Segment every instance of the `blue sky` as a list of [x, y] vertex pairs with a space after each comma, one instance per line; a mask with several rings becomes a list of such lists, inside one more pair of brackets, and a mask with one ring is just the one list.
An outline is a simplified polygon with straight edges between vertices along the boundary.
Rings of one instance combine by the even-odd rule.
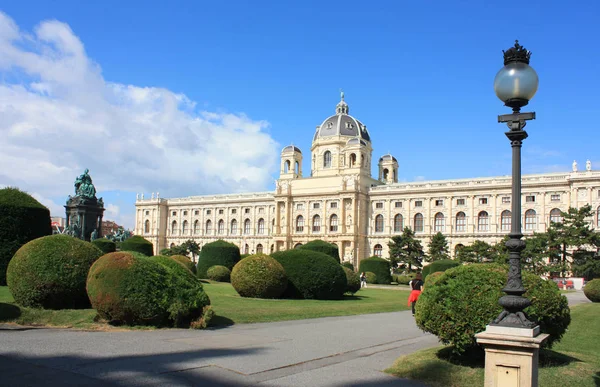
[[[161, 192], [162, 197], [253, 190], [271, 190], [278, 171], [278, 154], [281, 147], [294, 142], [305, 154], [304, 171], [308, 171], [310, 146], [315, 127], [333, 113], [342, 87], [352, 114], [368, 126], [373, 142], [374, 158], [390, 151], [400, 162], [399, 178], [405, 181], [510, 175], [510, 147], [496, 115], [510, 112], [494, 95], [492, 85], [495, 74], [502, 66], [502, 52], [517, 40], [532, 52], [531, 64], [540, 75], [539, 91], [526, 109], [537, 112], [537, 119], [526, 126], [530, 136], [523, 146], [523, 173], [568, 171], [575, 158], [581, 167], [591, 158], [595, 170], [599, 165], [597, 125], [600, 52], [598, 48], [600, 2], [589, 0], [574, 5], [557, 1], [511, 2], [455, 1], [398, 2], [250, 1], [199, 2], [113, 1], [31, 1], [5, 2], [0, 9], [20, 32], [4, 30], [6, 46], [14, 53], [0, 60], [0, 86], [6, 87], [0, 109], [0, 130], [9, 134], [3, 146], [15, 153], [0, 159], [0, 185], [17, 185], [37, 195], [56, 213], [72, 189], [72, 181], [87, 166], [104, 201], [113, 205], [111, 216], [132, 227], [135, 192]], [[51, 72], [34, 64], [44, 59], [57, 66]], [[232, 157], [232, 166], [217, 166], [224, 157]], [[230, 144], [228, 138], [239, 137], [238, 144]], [[88, 137], [92, 144], [77, 146]], [[17, 158], [27, 152], [27, 162]], [[77, 132], [84, 125], [90, 132]]]

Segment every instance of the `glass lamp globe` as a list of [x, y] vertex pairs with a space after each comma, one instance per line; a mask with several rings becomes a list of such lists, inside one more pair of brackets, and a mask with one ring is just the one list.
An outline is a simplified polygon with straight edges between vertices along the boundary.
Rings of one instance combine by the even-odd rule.
[[497, 74], [494, 81], [494, 89], [497, 96], [501, 101], [506, 102], [513, 99], [519, 99], [528, 101], [531, 100], [537, 91], [539, 82], [538, 76], [534, 69], [527, 64], [522, 62], [510, 62], [503, 67]]

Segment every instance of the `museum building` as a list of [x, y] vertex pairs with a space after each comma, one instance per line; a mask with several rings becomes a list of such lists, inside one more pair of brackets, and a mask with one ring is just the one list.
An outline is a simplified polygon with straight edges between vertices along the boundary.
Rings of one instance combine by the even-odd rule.
[[[349, 107], [342, 95], [334, 114], [316, 127], [311, 148], [311, 177], [305, 177], [302, 170], [303, 152], [294, 145], [286, 146], [281, 153], [280, 173], [274, 192], [209, 195], [167, 199], [153, 194], [149, 197], [137, 196], [135, 234], [143, 236], [154, 244], [155, 253], [193, 238], [201, 245], [220, 239], [239, 245], [242, 253], [267, 253], [294, 248], [315, 239], [321, 239], [338, 245], [342, 260], [357, 264], [361, 259], [371, 256], [388, 257], [388, 243], [392, 236], [401, 234], [404, 227], [410, 227], [426, 249], [432, 235], [439, 232], [446, 236], [453, 256], [457, 247], [481, 240], [494, 244], [510, 232], [511, 224], [511, 176], [398, 183], [398, 162], [391, 154], [384, 155], [378, 159], [378, 178], [371, 177], [372, 151], [371, 139], [367, 126], [349, 114]], [[593, 227], [600, 230], [600, 171], [593, 171], [589, 160], [584, 171], [579, 171], [574, 161], [572, 172], [522, 175], [522, 228], [525, 235], [545, 231], [550, 222], [561, 220], [560, 211], [591, 204], [594, 210]]]

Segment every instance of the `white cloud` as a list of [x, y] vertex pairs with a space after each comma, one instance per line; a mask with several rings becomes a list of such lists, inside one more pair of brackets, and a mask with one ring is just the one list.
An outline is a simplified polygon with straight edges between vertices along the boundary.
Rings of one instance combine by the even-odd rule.
[[271, 181], [271, 175], [277, 168], [279, 146], [267, 132], [268, 122], [253, 120], [243, 114], [197, 111], [195, 103], [185, 96], [166, 89], [107, 82], [103, 77], [100, 66], [87, 56], [84, 45], [67, 24], [56, 21], [43, 21], [30, 33], [21, 31], [11, 18], [0, 11], [0, 109], [0, 185], [16, 186], [44, 197], [62, 197], [72, 193], [73, 181], [87, 166], [101, 195], [102, 191], [160, 192], [163, 197], [219, 192], [233, 192], [267, 189]]

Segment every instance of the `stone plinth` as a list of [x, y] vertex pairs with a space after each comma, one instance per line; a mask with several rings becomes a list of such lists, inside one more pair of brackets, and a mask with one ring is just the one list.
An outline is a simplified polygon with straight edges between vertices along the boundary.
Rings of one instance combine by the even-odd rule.
[[538, 380], [539, 347], [549, 335], [539, 333], [539, 326], [531, 329], [514, 328], [488, 325], [485, 331], [476, 335], [477, 342], [485, 348], [485, 387], [538, 387]]
[[77, 197], [70, 197], [65, 206], [66, 212], [66, 225], [72, 227], [76, 224], [77, 235], [72, 235], [87, 241], [90, 241], [92, 232], [96, 230], [97, 234], [96, 238], [101, 238], [102, 234], [101, 227], [104, 209], [102, 201], [95, 198], [87, 199], [76, 196]]

